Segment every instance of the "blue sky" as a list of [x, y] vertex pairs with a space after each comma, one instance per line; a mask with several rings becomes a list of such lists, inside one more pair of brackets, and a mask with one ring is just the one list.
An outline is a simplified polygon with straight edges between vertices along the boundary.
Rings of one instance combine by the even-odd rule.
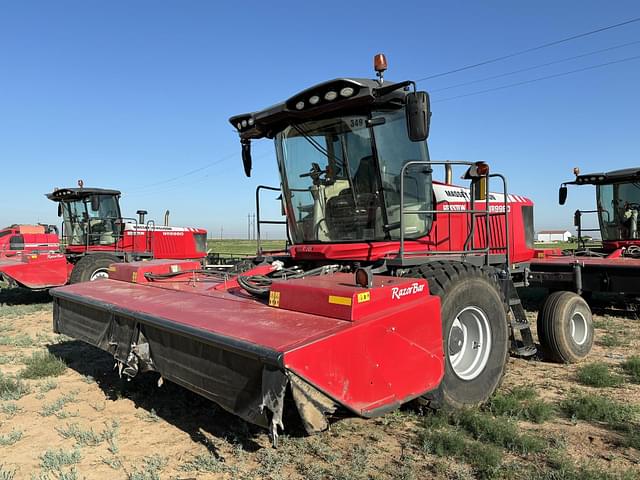
[[[54, 205], [42, 195], [56, 186], [73, 186], [80, 177], [87, 185], [122, 189], [124, 213], [130, 216], [143, 207], [158, 221], [169, 208], [173, 224], [203, 226], [217, 236], [246, 236], [247, 214], [254, 211], [254, 186], [278, 183], [272, 145], [267, 140], [254, 144], [254, 174], [249, 180], [242, 172], [238, 139], [227, 120], [231, 115], [263, 108], [321, 81], [342, 76], [372, 76], [372, 55], [384, 51], [389, 61], [388, 80], [417, 79], [640, 16], [640, 4], [633, 1], [464, 1], [403, 3], [330, 1], [316, 2], [110, 1], [0, 1], [0, 223], [57, 222]], [[577, 165], [585, 172], [638, 166], [640, 59], [512, 88], [451, 100], [446, 98], [640, 55], [640, 43], [497, 79], [446, 90], [437, 89], [640, 40], [640, 22], [550, 48], [420, 83], [418, 87], [432, 92], [431, 155], [438, 159], [485, 160], [508, 177], [511, 191], [534, 199], [537, 228], [570, 228], [575, 208], [593, 206], [593, 190], [571, 190], [567, 206], [557, 207], [557, 187]]]

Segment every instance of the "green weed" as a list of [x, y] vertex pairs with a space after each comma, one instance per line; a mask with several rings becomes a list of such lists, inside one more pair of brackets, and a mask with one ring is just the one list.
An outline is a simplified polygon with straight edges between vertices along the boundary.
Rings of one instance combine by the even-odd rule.
[[0, 435], [0, 446], [9, 446], [14, 444], [18, 442], [22, 438], [23, 432], [20, 430], [15, 430], [15, 429], [6, 435]]
[[498, 393], [493, 396], [487, 405], [487, 410], [496, 415], [512, 417], [520, 420], [524, 420], [540, 424], [550, 419], [554, 415], [554, 410], [552, 405], [538, 398], [536, 390], [533, 387], [523, 386], [521, 387], [516, 387], [505, 393]]
[[1, 321], [0, 324], [0, 333], [7, 333], [5, 332], [13, 331], [15, 327], [12, 321]]
[[130, 473], [128, 475], [128, 480], [160, 480], [159, 472], [167, 465], [168, 461], [166, 457], [157, 454], [152, 456], [147, 457], [143, 460], [144, 464], [142, 470], [135, 469]]
[[0, 465], [0, 480], [13, 480], [15, 477], [16, 472], [15, 470], [11, 470], [5, 469], [3, 465], [1, 463]]
[[626, 374], [630, 376], [632, 381], [636, 383], [640, 383], [640, 356], [633, 356], [628, 358], [625, 362], [622, 363], [622, 367]]
[[228, 471], [229, 467], [225, 462], [223, 458], [212, 453], [207, 453], [205, 454], [198, 455], [181, 465], [180, 469], [184, 471], [196, 471], [206, 473], [223, 473]]
[[57, 388], [58, 384], [55, 380], [50, 379], [38, 385], [39, 392], [43, 394], [48, 392], [56, 388]]
[[105, 440], [104, 436], [100, 433], [96, 433], [93, 429], [82, 429], [75, 423], [66, 425], [66, 427], [56, 427], [56, 431], [64, 438], [74, 438], [78, 446], [97, 446]]
[[136, 415], [136, 417], [146, 422], [155, 423], [160, 421], [161, 420], [154, 409], [153, 408], [149, 411], [139, 412]]
[[21, 372], [20, 376], [29, 379], [35, 379], [62, 375], [67, 367], [65, 362], [49, 352], [34, 352], [31, 357], [26, 359], [25, 362], [26, 368]]
[[0, 365], [3, 365], [11, 363], [15, 360], [15, 356], [11, 355], [12, 356], [6, 355], [0, 355]]
[[539, 452], [544, 449], [545, 443], [540, 439], [532, 436], [519, 433], [519, 429], [516, 424], [502, 417], [495, 418], [488, 414], [469, 409], [453, 412], [451, 420], [470, 434], [475, 439], [484, 443], [488, 442], [517, 453], [526, 454]]
[[616, 347], [625, 346], [629, 344], [628, 340], [627, 340], [617, 332], [611, 331], [599, 338], [597, 342], [602, 346], [611, 348], [612, 347]]
[[638, 413], [638, 407], [624, 403], [621, 403], [604, 396], [574, 392], [566, 399], [561, 404], [562, 410], [571, 418], [589, 421], [600, 421], [615, 426], [621, 424], [632, 422], [636, 417]]
[[637, 472], [630, 471], [620, 472], [608, 470], [604, 470], [599, 467], [595, 467], [590, 465], [583, 465], [577, 466], [558, 453], [551, 455], [548, 459], [548, 465], [533, 472], [527, 477], [533, 480], [632, 480], [637, 479]]
[[60, 414], [63, 408], [68, 404], [77, 401], [77, 392], [72, 392], [63, 395], [53, 402], [48, 404], [45, 404], [40, 411], [40, 415], [45, 417], [50, 416], [54, 414], [61, 418]]
[[584, 365], [578, 368], [577, 373], [577, 380], [584, 385], [601, 388], [608, 387], [614, 387], [619, 386], [625, 381], [621, 376], [610, 372], [609, 365], [603, 362], [596, 362]]
[[28, 385], [23, 382], [22, 380], [13, 378], [8, 376], [4, 376], [0, 371], [0, 400], [17, 400], [29, 393], [30, 390]]
[[4, 335], [6, 336], [0, 336], [0, 346], [26, 347], [34, 346], [34, 339], [27, 334], [21, 333], [20, 334], [13, 336]]
[[21, 409], [18, 405], [12, 402], [7, 402], [0, 405], [0, 413], [6, 414], [8, 418], [11, 418], [15, 416]]
[[502, 454], [500, 449], [490, 444], [484, 444], [478, 441], [468, 440], [462, 432], [455, 430], [425, 430], [420, 433], [419, 437], [422, 449], [428, 453], [442, 457], [452, 457], [470, 464], [478, 477], [484, 479], [493, 478], [497, 471], [502, 460]]
[[65, 451], [61, 449], [57, 450], [46, 450], [41, 456], [41, 467], [47, 471], [59, 471], [62, 467], [76, 464], [80, 462], [81, 458], [81, 454], [80, 449], [76, 448], [70, 451]]
[[122, 468], [122, 463], [120, 459], [113, 457], [115, 458], [104, 458], [104, 457], [101, 459], [103, 463], [109, 466], [113, 469], [116, 470], [120, 470], [118, 469]]

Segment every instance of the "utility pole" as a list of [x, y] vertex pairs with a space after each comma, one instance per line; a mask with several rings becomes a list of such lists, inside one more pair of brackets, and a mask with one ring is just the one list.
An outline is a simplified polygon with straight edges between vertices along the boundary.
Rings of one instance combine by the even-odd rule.
[[252, 215], [253, 219], [253, 239], [255, 240], [257, 239], [256, 226], [256, 215], [254, 214]]

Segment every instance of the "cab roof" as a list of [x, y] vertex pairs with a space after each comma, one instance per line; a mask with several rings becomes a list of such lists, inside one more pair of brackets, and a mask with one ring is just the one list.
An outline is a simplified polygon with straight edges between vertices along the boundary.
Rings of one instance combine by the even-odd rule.
[[593, 173], [577, 175], [575, 181], [566, 183], [581, 185], [584, 184], [590, 184], [594, 185], [618, 183], [623, 182], [635, 182], [640, 181], [640, 167], [630, 168], [598, 173]]
[[[375, 80], [356, 78], [338, 78], [315, 85], [300, 92], [282, 102], [262, 110], [233, 116], [229, 120], [233, 127], [237, 129], [241, 139], [246, 140], [264, 138], [273, 138], [277, 133], [290, 124], [319, 118], [337, 111], [352, 110], [373, 105], [401, 105], [406, 94], [404, 90], [414, 83], [407, 81], [394, 83], [386, 81], [381, 85]], [[325, 95], [329, 92], [334, 92], [336, 97], [332, 100], [326, 100]], [[346, 97], [340, 93], [346, 89], [350, 89], [352, 93]], [[318, 97], [317, 103], [311, 104], [308, 100], [314, 96]], [[299, 104], [303, 104], [302, 108], [298, 108]]]
[[53, 201], [74, 200], [82, 199], [94, 195], [114, 195], [118, 196], [122, 193], [117, 190], [97, 188], [59, 188], [61, 189], [56, 189], [52, 192], [45, 195], [47, 198]]

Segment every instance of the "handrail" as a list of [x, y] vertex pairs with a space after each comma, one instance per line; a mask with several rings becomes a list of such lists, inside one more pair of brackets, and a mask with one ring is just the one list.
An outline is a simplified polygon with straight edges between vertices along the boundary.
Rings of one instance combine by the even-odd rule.
[[[484, 176], [487, 180], [486, 193], [484, 201], [485, 209], [476, 209], [475, 192], [473, 184], [469, 190], [469, 209], [461, 211], [447, 211], [446, 215], [463, 214], [470, 218], [469, 227], [469, 233], [465, 241], [463, 250], [436, 251], [440, 254], [466, 254], [475, 253], [485, 255], [485, 264], [489, 265], [490, 261], [489, 257], [491, 249], [505, 249], [506, 265], [510, 269], [510, 251], [509, 240], [510, 236], [508, 214], [508, 194], [506, 178], [500, 174], [491, 174]], [[442, 214], [443, 212], [436, 209], [405, 211], [405, 176], [408, 168], [415, 165], [423, 165], [430, 168], [434, 165], [453, 166], [451, 165], [474, 166], [475, 162], [459, 161], [423, 161], [414, 160], [404, 163], [400, 173], [400, 238], [399, 257], [433, 254], [433, 251], [417, 252], [405, 252], [405, 215], [434, 214]], [[503, 212], [491, 212], [490, 205], [490, 178], [498, 178], [502, 180], [503, 200]], [[491, 240], [491, 226], [490, 222], [491, 216], [505, 215], [505, 229], [504, 246], [493, 246]], [[483, 248], [476, 248], [475, 228], [478, 216], [484, 216], [484, 223], [485, 227]]]
[[[274, 224], [287, 225], [287, 220], [262, 220], [260, 214], [260, 190], [267, 190], [271, 191], [282, 192], [281, 187], [275, 187], [264, 185], [259, 185], [256, 189], [255, 197], [256, 199], [256, 228], [257, 254], [258, 256], [262, 255], [261, 238], [261, 228], [260, 228], [262, 224]], [[286, 229], [287, 241], [288, 246], [290, 243], [288, 228]]]

